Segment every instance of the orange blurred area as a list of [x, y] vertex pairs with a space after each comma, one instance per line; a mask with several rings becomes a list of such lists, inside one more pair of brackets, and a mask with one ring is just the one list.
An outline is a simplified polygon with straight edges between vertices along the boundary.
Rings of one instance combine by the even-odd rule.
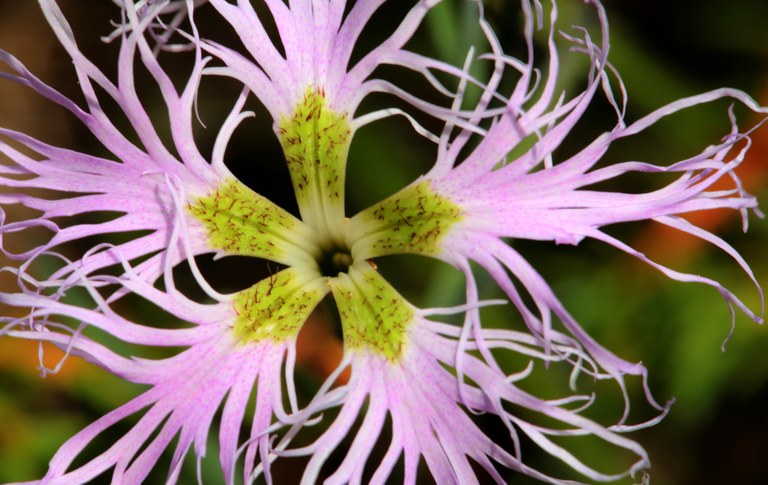
[[[40, 363], [39, 358], [40, 344], [36, 342], [11, 338], [0, 338], [0, 373], [11, 371], [16, 373], [20, 373], [31, 377], [40, 375], [39, 367]], [[86, 377], [93, 373], [95, 367], [78, 357], [69, 356], [56, 374], [47, 374], [46, 379], [47, 384], [66, 385], [77, 377]], [[54, 368], [64, 356], [64, 352], [49, 344], [43, 344], [44, 354], [43, 363], [48, 368]]]
[[[343, 342], [333, 333], [333, 324], [329, 319], [319, 315], [315, 311], [304, 325], [297, 339], [297, 365], [304, 366], [324, 378], [330, 375], [336, 368], [343, 358]], [[351, 372], [348, 367], [337, 379], [336, 385], [342, 385], [349, 381]]]
[[[654, 224], [649, 226], [634, 245], [638, 250], [649, 255], [662, 264], [674, 263], [678, 266], [683, 266], [703, 248], [709, 244], [705, 241], [661, 224]], [[752, 194], [764, 187], [768, 178], [768, 127], [762, 126], [751, 136], [752, 144], [743, 161], [735, 170], [746, 192]], [[739, 214], [733, 210], [721, 209], [692, 212], [684, 215], [684, 219], [705, 230], [716, 234], [728, 225], [741, 224]], [[723, 177], [709, 188], [713, 191], [734, 189], [734, 182], [728, 177]], [[768, 84], [766, 84], [761, 95], [758, 99], [764, 103], [768, 102]], [[752, 123], [759, 122], [759, 118], [753, 118]]]

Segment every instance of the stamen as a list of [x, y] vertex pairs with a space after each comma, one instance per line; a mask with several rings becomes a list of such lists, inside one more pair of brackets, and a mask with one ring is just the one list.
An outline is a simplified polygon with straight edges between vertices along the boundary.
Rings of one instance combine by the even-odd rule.
[[354, 263], [350, 250], [345, 246], [338, 246], [334, 245], [329, 251], [324, 251], [322, 256], [317, 261], [321, 274], [328, 277], [335, 277], [341, 273], [346, 273], [351, 265]]

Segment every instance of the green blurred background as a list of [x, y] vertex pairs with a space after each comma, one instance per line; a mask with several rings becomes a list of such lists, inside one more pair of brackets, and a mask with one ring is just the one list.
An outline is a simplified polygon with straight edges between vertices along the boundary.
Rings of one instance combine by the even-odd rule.
[[[604, 245], [587, 241], [574, 248], [515, 240], [514, 245], [540, 270], [572, 313], [597, 340], [627, 360], [644, 362], [650, 371], [650, 386], [657, 400], [677, 399], [669, 416], [657, 426], [630, 435], [646, 447], [652, 459], [652, 484], [768, 483], [768, 420], [764, 412], [768, 399], [768, 332], [740, 314], [725, 353], [719, 349], [730, 329], [728, 307], [712, 288], [672, 282], [656, 271]], [[768, 2], [756, 0], [655, 2], [606, 1], [612, 44], [610, 60], [621, 74], [629, 93], [628, 120], [635, 119], [674, 99], [727, 85], [742, 89], [768, 105]], [[141, 390], [89, 365], [70, 359], [59, 374], [40, 379], [35, 371], [37, 346], [0, 338], [0, 482], [40, 478], [48, 460], [63, 441], [96, 418], [127, 401]], [[434, 156], [430, 144], [417, 137], [403, 119], [390, 119], [359, 130], [350, 155], [348, 215], [390, 194], [427, 171]], [[32, 71], [64, 93], [80, 100], [70, 62], [49, 31], [35, 2], [0, 0], [0, 46], [18, 56]], [[718, 140], [729, 130], [726, 101], [671, 118], [639, 137], [620, 143], [608, 153], [607, 161], [642, 160], [663, 163], [677, 161]], [[678, 270], [709, 276], [722, 282], [755, 309], [759, 309], [758, 293], [732, 260], [707, 245], [660, 230], [652, 224], [630, 224], [610, 231]], [[238, 132], [227, 155], [231, 169], [252, 187], [295, 212], [288, 175], [263, 110]], [[50, 143], [103, 154], [103, 150], [73, 119], [29, 91], [6, 82], [0, 83], [0, 125], [28, 132]], [[417, 305], [451, 305], [463, 300], [463, 280], [452, 268], [415, 257], [390, 257], [377, 262], [385, 276]], [[436, 8], [410, 45], [414, 49], [462, 63], [468, 45], [481, 45], [472, 2], [454, 1]], [[116, 45], [103, 46], [98, 37], [111, 31], [107, 20], [119, 17], [111, 2], [90, 2], [86, 10], [79, 1], [62, 1], [82, 48], [112, 75]], [[718, 213], [695, 219], [732, 243], [753, 266], [759, 281], [768, 286], [768, 222], [751, 216], [750, 232], [744, 236], [736, 213]], [[201, 111], [209, 129], [200, 131], [200, 145], [209, 151], [217, 120], [222, 119], [238, 92], [233, 82], [211, 80], [201, 90]], [[218, 288], [229, 291], [252, 284], [269, 270], [260, 262], [201, 262]], [[749, 191], [768, 201], [768, 128], [754, 134], [754, 148], [740, 172]], [[520, 55], [518, 2], [486, 1], [486, 15], [511, 53]], [[561, 157], [584, 145], [612, 124], [611, 112], [598, 102], [560, 152]], [[572, 25], [584, 25], [597, 37], [594, 11], [579, 0], [560, 1], [560, 28], [573, 34]], [[584, 86], [583, 57], [562, 52], [561, 88], [572, 94]], [[527, 387], [545, 393], [565, 392], [563, 371], [537, 372]], [[371, 46], [393, 26], [405, 3], [386, 8], [366, 35]], [[578, 450], [589, 462], [610, 469], [620, 458], [584, 439]], [[309, 392], [322, 379], [324, 354], [299, 371], [298, 383]], [[332, 311], [319, 311], [316, 320], [332, 322], [312, 338], [313, 346], [338, 352], [338, 342], [318, 344], [333, 336]], [[529, 463], [557, 476], [577, 478], [531, 448], [524, 452]], [[617, 396], [596, 407], [598, 421], [611, 424], [619, 417], [621, 403]], [[204, 467], [205, 483], [220, 483], [214, 434]], [[488, 312], [488, 325], [520, 325], [514, 313], [507, 308]], [[653, 178], [619, 180], [611, 189], [631, 191], [655, 187]], [[424, 85], [394, 69], [379, 73], [422, 90]], [[738, 109], [741, 127], [753, 126], [758, 118]], [[485, 297], [499, 296], [487, 278], [479, 276]], [[152, 312], [139, 304], [128, 310], [140, 321]], [[162, 107], [152, 105], [153, 93], [147, 90], [148, 108], [160, 120]], [[363, 108], [369, 110], [392, 100], [374, 96]], [[195, 482], [193, 467], [187, 467], [182, 483]], [[642, 403], [639, 384], [632, 383], [633, 401]], [[297, 477], [290, 470], [279, 472], [284, 484]], [[652, 415], [641, 406], [633, 419], [646, 419]], [[159, 470], [148, 483], [162, 483], [166, 474]], [[530, 483], [519, 476], [509, 475], [509, 483]], [[2, 281], [2, 290], [11, 291], [10, 281]], [[120, 434], [129, 428], [129, 423], [113, 431]], [[233, 278], [233, 273], [249, 275], [244, 280]]]

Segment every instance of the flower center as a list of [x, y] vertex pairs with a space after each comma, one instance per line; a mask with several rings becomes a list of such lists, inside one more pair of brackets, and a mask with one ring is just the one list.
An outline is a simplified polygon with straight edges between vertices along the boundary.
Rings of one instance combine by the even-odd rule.
[[346, 164], [352, 129], [346, 112], [338, 114], [329, 108], [322, 89], [309, 88], [293, 114], [279, 120], [277, 133], [284, 151], [301, 215], [298, 219], [235, 180], [226, 180], [213, 194], [191, 201], [189, 212], [202, 226], [212, 247], [222, 254], [253, 256], [282, 263], [289, 267], [234, 295], [232, 301], [236, 317], [233, 331], [243, 343], [267, 340], [281, 341], [294, 338], [313, 309], [331, 291], [339, 311], [345, 348], [354, 351], [375, 352], [395, 362], [407, 346], [408, 329], [416, 317], [413, 307], [368, 263], [370, 259], [396, 253], [431, 255], [439, 253], [441, 241], [447, 230], [463, 219], [462, 209], [448, 198], [435, 192], [427, 180], [415, 183], [348, 220], [344, 212], [344, 189]]
[[345, 246], [339, 245], [334, 245], [330, 250], [324, 251], [317, 261], [318, 266], [322, 275], [326, 277], [335, 277], [342, 273], [346, 273], [354, 261], [351, 255], [351, 251]]

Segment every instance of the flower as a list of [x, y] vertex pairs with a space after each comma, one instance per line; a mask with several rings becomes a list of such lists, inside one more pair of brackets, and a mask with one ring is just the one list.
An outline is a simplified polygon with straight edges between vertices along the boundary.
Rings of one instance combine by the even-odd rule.
[[[729, 96], [755, 111], [764, 111], [742, 92], [724, 89], [675, 102], [633, 123], [625, 124], [623, 95], [617, 100], [611, 87], [621, 83], [608, 64], [608, 27], [601, 4], [592, 1], [602, 29], [599, 45], [584, 31], [565, 40], [590, 63], [586, 89], [570, 99], [556, 92], [560, 58], [554, 37], [558, 9], [552, 3], [547, 24], [548, 68], [544, 80], [537, 79], [533, 34], [545, 9], [537, 2], [522, 2], [526, 60], [507, 57], [480, 11], [480, 27], [492, 51], [478, 59], [494, 66], [487, 81], [471, 75], [472, 51], [463, 69], [414, 53], [405, 47], [437, 0], [418, 0], [387, 39], [353, 62], [353, 50], [384, 1], [264, 2], [278, 33], [272, 36], [250, 1], [119, 1], [124, 19], [106, 40], [120, 42], [115, 84], [79, 50], [69, 25], [54, 0], [41, 0], [42, 10], [73, 62], [86, 104], [85, 109], [44, 84], [7, 52], [0, 57], [11, 71], [0, 76], [29, 87], [71, 112], [112, 155], [101, 157], [55, 147], [12, 130], [0, 129], [4, 138], [0, 150], [12, 163], [0, 166], [3, 204], [22, 204], [41, 213], [38, 217], [0, 225], [3, 238], [41, 227], [54, 235], [19, 255], [3, 251], [21, 264], [2, 269], [18, 279], [18, 293], [0, 293], [0, 303], [30, 309], [23, 318], [4, 317], [3, 335], [53, 344], [148, 390], [76, 433], [53, 457], [42, 483], [83, 483], [110, 471], [115, 483], [141, 483], [177, 437], [167, 481], [176, 482], [191, 446], [200, 464], [219, 408], [219, 458], [225, 483], [272, 480], [271, 463], [294, 456], [310, 456], [302, 481], [313, 484], [328, 472], [327, 483], [385, 482], [402, 455], [404, 482], [415, 482], [421, 459], [438, 483], [478, 481], [472, 461], [501, 484], [503, 467], [554, 484], [563, 480], [524, 464], [522, 448], [531, 442], [589, 480], [609, 481], [644, 471], [650, 465], [646, 451], [623, 433], [659, 422], [668, 409], [646, 394], [659, 415], [645, 423], [628, 425], [629, 399], [619, 423], [605, 426], [585, 416], [595, 396], [578, 394], [552, 399], [537, 398], [522, 383], [537, 363], [570, 369], [574, 388], [580, 375], [615, 380], [626, 396], [625, 376], [647, 376], [644, 366], [618, 358], [583, 331], [533, 267], [503, 237], [575, 244], [587, 237], [602, 240], [645, 261], [676, 280], [707, 283], [756, 321], [762, 319], [716, 281], [667, 269], [600, 229], [613, 223], [652, 219], [707, 240], [730, 254], [760, 288], [747, 264], [729, 244], [677, 216], [693, 210], [757, 208], [755, 199], [742, 191], [734, 171], [748, 148], [748, 136], [734, 128], [721, 142], [686, 160], [666, 166], [631, 161], [596, 168], [613, 141], [636, 134], [666, 116], [693, 105]], [[344, 208], [347, 158], [356, 129], [390, 115], [406, 116], [418, 133], [438, 143], [434, 169], [395, 194], [348, 219]], [[229, 139], [249, 113], [244, 106], [252, 95], [267, 109], [287, 163], [301, 217], [293, 215], [241, 183], [224, 164]], [[458, 268], [466, 278], [466, 305], [421, 310], [406, 300], [377, 270], [374, 258], [407, 253], [439, 258]], [[300, 405], [295, 387], [296, 339], [305, 320], [328, 294], [338, 309], [345, 357], [308, 403]], [[197, 147], [193, 133], [196, 98], [206, 75], [231, 77], [243, 86], [207, 159]], [[194, 260], [199, 255], [259, 257], [285, 266], [245, 290], [223, 295], [210, 285]], [[618, 113], [615, 127], [572, 156], [556, 163], [554, 153], [601, 92]], [[479, 308], [500, 302], [481, 300], [470, 261], [487, 271], [521, 314], [528, 332], [482, 326]], [[562, 437], [591, 435], [631, 456], [627, 469], [609, 472], [588, 464], [562, 444]], [[624, 194], [586, 188], [629, 172], [680, 174], [677, 179], [652, 193]], [[374, 74], [383, 65], [399, 66], [423, 76], [446, 103], [427, 102]], [[149, 74], [167, 109], [171, 147], [160, 134], [159, 121], [148, 113], [134, 81], [139, 70]], [[198, 8], [217, 13], [234, 31], [246, 53], [201, 36], [195, 19]], [[133, 321], [115, 307], [127, 295], [152, 303], [177, 325]], [[167, 358], [126, 357], [99, 341], [104, 334], [133, 346], [182, 348]], [[180, 90], [160, 63], [161, 57], [191, 50], [192, 71]], [[138, 421], [106, 450], [93, 457], [83, 450], [117, 423], [143, 411]], [[174, 268], [186, 264], [209, 300], [196, 302], [177, 288]], [[360, 113], [362, 100], [379, 91], [410, 105]], [[509, 446], [495, 442], [470, 416], [486, 413], [505, 429]], [[90, 244], [70, 260], [61, 249], [74, 240], [113, 234], [123, 237]], [[295, 445], [305, 428], [320, 423], [325, 426], [312, 444]], [[444, 313], [465, 313], [464, 326], [452, 326], [429, 318]], [[135, 133], [123, 133], [102, 100], [106, 96]], [[440, 136], [432, 135], [417, 119], [425, 115], [445, 124]], [[240, 439], [252, 391], [256, 398], [248, 438]], [[377, 463], [372, 450], [391, 429], [388, 449]], [[526, 362], [514, 373], [504, 369], [501, 355]], [[342, 458], [334, 470], [327, 471], [329, 456], [340, 447]], [[734, 190], [716, 192], [711, 185], [729, 177]], [[82, 222], [70, 216], [105, 214], [104, 222]], [[534, 306], [527, 304], [511, 277], [520, 282]], [[71, 297], [84, 290], [92, 309]], [[54, 271], [41, 272], [44, 259], [57, 262]], [[481, 91], [471, 109], [467, 89]], [[346, 384], [338, 378], [349, 367], [352, 375]], [[510, 95], [503, 86], [515, 76]]]

